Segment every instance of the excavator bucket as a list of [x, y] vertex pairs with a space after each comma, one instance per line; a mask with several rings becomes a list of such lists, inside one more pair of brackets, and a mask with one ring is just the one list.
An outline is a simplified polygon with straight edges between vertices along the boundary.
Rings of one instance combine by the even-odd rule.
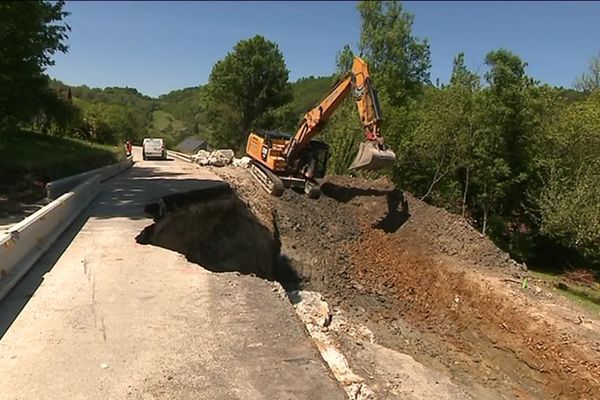
[[369, 142], [361, 142], [359, 148], [357, 155], [355, 159], [349, 168], [351, 170], [358, 170], [373, 171], [387, 168], [394, 164], [396, 157], [394, 152], [390, 150], [381, 150], [375, 143]]

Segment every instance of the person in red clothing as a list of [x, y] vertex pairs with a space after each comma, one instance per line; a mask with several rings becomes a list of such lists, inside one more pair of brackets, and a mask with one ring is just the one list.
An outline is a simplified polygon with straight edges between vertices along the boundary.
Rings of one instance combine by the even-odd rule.
[[130, 141], [128, 140], [127, 139], [126, 146], [126, 150], [127, 156], [130, 156], [132, 153], [132, 145]]

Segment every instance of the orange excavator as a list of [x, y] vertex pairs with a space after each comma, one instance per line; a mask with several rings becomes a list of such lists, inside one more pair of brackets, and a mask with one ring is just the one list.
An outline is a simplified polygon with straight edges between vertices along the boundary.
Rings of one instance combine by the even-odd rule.
[[282, 195], [286, 187], [302, 189], [309, 198], [318, 198], [321, 192], [318, 180], [325, 176], [329, 154], [329, 147], [326, 143], [314, 139], [320, 132], [326, 123], [347, 96], [351, 94], [357, 106], [364, 132], [365, 141], [361, 143], [356, 157], [350, 167], [351, 170], [378, 170], [391, 166], [396, 158], [394, 152], [385, 148], [380, 131], [380, 126], [382, 118], [376, 92], [373, 87], [366, 62], [358, 57], [354, 57], [351, 71], [347, 72], [331, 89], [327, 95], [311, 110], [304, 115], [295, 134], [258, 130], [250, 133], [247, 141], [246, 152], [252, 160], [251, 172], [264, 189], [276, 196]]

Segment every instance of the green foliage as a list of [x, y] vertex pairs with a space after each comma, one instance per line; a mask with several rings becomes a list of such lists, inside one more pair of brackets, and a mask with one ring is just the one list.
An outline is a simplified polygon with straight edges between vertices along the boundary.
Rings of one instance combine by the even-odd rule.
[[192, 87], [179, 90], [175, 90], [158, 98], [158, 103], [161, 110], [171, 115], [176, 120], [181, 121], [175, 124], [175, 131], [183, 131], [193, 129], [196, 125], [201, 126], [205, 125], [206, 120], [204, 107], [202, 101], [202, 93], [203, 87]]
[[291, 98], [291, 90], [288, 80], [288, 73], [283, 56], [276, 44], [259, 35], [252, 38], [238, 42], [234, 47], [233, 51], [227, 54], [225, 58], [219, 61], [213, 66], [206, 89], [205, 99], [212, 144], [216, 146], [226, 146], [238, 149], [242, 148], [249, 131], [264, 114], [288, 102]]
[[346, 174], [357, 152], [359, 143], [363, 140], [363, 134], [359, 117], [357, 112], [355, 102], [351, 99], [346, 99], [335, 114], [331, 118], [328, 124], [323, 131], [321, 138], [329, 144], [331, 153], [328, 165], [328, 172], [335, 174]]
[[541, 232], [555, 239], [560, 243], [570, 248], [581, 249], [586, 256], [600, 262], [600, 195], [600, 113], [600, 92], [582, 102], [572, 104], [557, 110], [545, 122], [543, 128], [538, 131], [534, 143], [535, 148], [534, 167], [543, 184], [540, 191], [536, 195], [536, 200]]
[[296, 128], [299, 121], [304, 114], [313, 108], [318, 104], [322, 97], [326, 95], [330, 88], [337, 80], [332, 74], [331, 76], [315, 77], [311, 76], [306, 78], [302, 78], [291, 84], [292, 92], [292, 98], [291, 102], [282, 107], [289, 107], [289, 118], [284, 126], [285, 131], [292, 131]]
[[351, 70], [353, 62], [354, 54], [349, 45], [345, 45], [343, 49], [337, 53], [336, 58], [336, 71], [337, 75], [341, 76], [347, 72]]
[[47, 90], [48, 78], [44, 73], [45, 68], [53, 64], [52, 55], [58, 52], [67, 52], [67, 46], [63, 43], [70, 28], [61, 20], [69, 14], [63, 11], [64, 1], [60, 1], [52, 3], [42, 1], [0, 2], [0, 82], [0, 133], [6, 132], [20, 123], [29, 122], [38, 115], [44, 105], [43, 101], [48, 99]]
[[53, 80], [50, 85], [55, 92], [62, 92], [71, 91], [73, 106], [78, 110], [62, 134], [100, 143], [122, 143], [129, 139], [140, 143], [142, 138], [148, 135], [148, 128], [153, 122], [153, 111], [158, 107], [155, 100], [138, 92], [135, 88], [126, 88], [111, 87], [103, 89], [91, 88], [86, 86], [68, 87], [60, 81]]
[[391, 99], [392, 103], [396, 105], [403, 105], [420, 92], [423, 83], [429, 82], [430, 50], [427, 40], [420, 40], [412, 34], [413, 15], [404, 11], [400, 2], [394, 1], [359, 1], [358, 8], [361, 18], [360, 52], [369, 63], [370, 69], [381, 92]]
[[600, 51], [596, 55], [589, 60], [588, 70], [576, 79], [574, 86], [577, 90], [582, 91], [590, 92], [600, 90]]
[[43, 133], [47, 133], [59, 136], [63, 136], [67, 135], [74, 129], [82, 123], [82, 113], [80, 109], [74, 105], [72, 101], [65, 97], [65, 95], [56, 91], [51, 88], [48, 88], [40, 93], [40, 109], [38, 113], [32, 120], [32, 128]]
[[124, 157], [124, 151], [122, 147], [99, 145], [76, 139], [55, 137], [32, 132], [18, 131], [0, 138], [0, 184], [14, 184], [14, 180], [18, 178], [20, 173], [29, 172], [39, 176], [46, 176], [52, 179], [56, 179], [67, 176], [112, 163]]

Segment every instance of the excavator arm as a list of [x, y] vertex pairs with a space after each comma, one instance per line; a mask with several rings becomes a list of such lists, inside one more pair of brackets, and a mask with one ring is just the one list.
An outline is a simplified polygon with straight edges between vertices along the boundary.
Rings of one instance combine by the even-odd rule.
[[375, 170], [389, 167], [395, 160], [395, 154], [390, 150], [386, 150], [380, 133], [381, 115], [376, 93], [371, 83], [367, 63], [359, 57], [354, 57], [351, 71], [345, 74], [319, 103], [316, 107], [306, 113], [302, 119], [298, 129], [285, 148], [283, 153], [289, 165], [293, 166], [302, 151], [321, 130], [346, 97], [351, 94], [356, 104], [364, 132], [365, 142], [361, 143], [358, 153], [349, 169], [362, 170]]

